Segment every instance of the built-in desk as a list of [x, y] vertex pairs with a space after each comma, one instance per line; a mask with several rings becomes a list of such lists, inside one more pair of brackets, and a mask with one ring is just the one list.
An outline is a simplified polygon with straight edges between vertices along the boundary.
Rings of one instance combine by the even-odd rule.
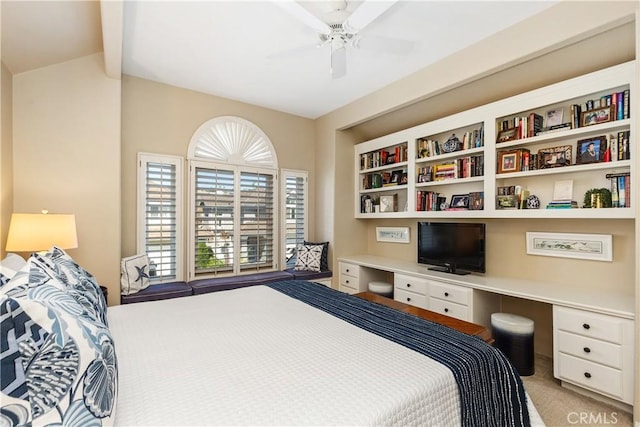
[[625, 294], [617, 292], [592, 290], [541, 281], [471, 274], [462, 276], [430, 270], [423, 264], [370, 255], [357, 255], [339, 258], [339, 290], [351, 293], [366, 292], [369, 281], [394, 280], [394, 300], [448, 316], [489, 327], [491, 313], [500, 311], [500, 295], [553, 304], [553, 342], [554, 376], [567, 386], [617, 404], [633, 405], [635, 371], [634, 356], [635, 297], [633, 293]]

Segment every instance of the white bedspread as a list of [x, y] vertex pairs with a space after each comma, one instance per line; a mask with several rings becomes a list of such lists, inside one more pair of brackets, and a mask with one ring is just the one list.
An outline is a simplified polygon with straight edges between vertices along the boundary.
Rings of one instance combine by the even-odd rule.
[[[458, 390], [452, 373], [441, 364], [404, 347], [365, 331], [267, 287], [255, 286], [240, 289], [169, 300], [110, 307], [108, 311], [109, 325], [114, 337], [119, 367], [119, 383], [116, 424], [121, 426], [190, 425], [458, 425], [460, 417]], [[534, 425], [539, 418], [533, 407], [529, 405]]]

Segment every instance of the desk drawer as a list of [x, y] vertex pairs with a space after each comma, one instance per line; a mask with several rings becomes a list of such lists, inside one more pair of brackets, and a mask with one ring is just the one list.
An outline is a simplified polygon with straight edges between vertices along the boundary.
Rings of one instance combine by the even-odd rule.
[[596, 391], [602, 392], [618, 398], [623, 398], [623, 392], [622, 386], [623, 382], [622, 371], [591, 362], [562, 353], [560, 353], [557, 362], [559, 364], [558, 371], [559, 378], [565, 380], [578, 384]]
[[340, 274], [343, 275], [348, 275], [357, 278], [359, 277], [360, 268], [358, 265], [342, 262], [340, 262]]
[[559, 351], [594, 362], [600, 363], [616, 369], [622, 369], [622, 347], [618, 345], [562, 331], [558, 331], [558, 338], [557, 343]]
[[428, 300], [426, 295], [422, 295], [401, 289], [395, 287], [394, 294], [394, 300], [398, 301], [425, 309], [428, 309]]
[[429, 302], [429, 310], [445, 315], [466, 321], [471, 321], [469, 314], [469, 310], [468, 306], [454, 303], [437, 298], [430, 297]]
[[426, 296], [428, 291], [428, 284], [427, 280], [411, 276], [400, 274], [394, 274], [394, 287], [397, 289], [401, 289], [409, 291]]
[[356, 292], [359, 288], [359, 282], [357, 277], [356, 277], [340, 274], [339, 280], [339, 284], [341, 288], [344, 287], [348, 287], [354, 289]]
[[472, 293], [472, 289], [458, 286], [440, 283], [431, 281], [429, 284], [429, 293], [432, 298], [436, 298], [452, 302], [463, 305], [469, 305]]
[[562, 330], [593, 338], [602, 340], [618, 344], [622, 343], [624, 319], [614, 317], [566, 307], [553, 306], [556, 313], [555, 320], [555, 326], [558, 330]]

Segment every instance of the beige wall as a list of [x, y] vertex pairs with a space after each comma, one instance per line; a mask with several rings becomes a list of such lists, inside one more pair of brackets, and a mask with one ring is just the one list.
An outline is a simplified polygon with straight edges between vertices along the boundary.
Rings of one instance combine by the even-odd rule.
[[[274, 146], [280, 168], [305, 170], [309, 172], [310, 184], [310, 212], [309, 227], [311, 231], [309, 238], [314, 240], [314, 189], [313, 184], [316, 180], [314, 162], [314, 124], [312, 120], [260, 107], [129, 76], [123, 76], [122, 108], [123, 117], [122, 128], [122, 256], [134, 255], [136, 251], [136, 156], [138, 152], [178, 155], [186, 158], [188, 145], [193, 134], [202, 123], [219, 116], [237, 116], [250, 121], [263, 130]], [[185, 186], [187, 182], [188, 171], [185, 164]], [[188, 194], [185, 190], [185, 203]]]
[[1, 120], [0, 127], [0, 133], [1, 137], [0, 144], [0, 259], [4, 257], [6, 240], [11, 214], [13, 210], [13, 171], [12, 120], [13, 116], [12, 111], [12, 75], [2, 62], [1, 67], [0, 81], [1, 85], [0, 90], [0, 116]]
[[74, 213], [76, 217], [79, 248], [69, 250], [69, 254], [95, 276], [99, 282], [109, 288], [109, 303], [119, 300], [120, 213], [120, 81], [105, 77], [102, 53], [83, 58], [15, 75], [13, 89], [13, 147], [14, 153], [13, 176], [14, 180], [13, 197], [14, 211], [35, 213], [45, 208], [53, 213]]

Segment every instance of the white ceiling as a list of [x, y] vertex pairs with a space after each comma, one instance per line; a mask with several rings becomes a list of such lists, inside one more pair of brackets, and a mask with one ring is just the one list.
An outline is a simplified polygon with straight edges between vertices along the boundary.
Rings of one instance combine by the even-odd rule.
[[[125, 0], [123, 11], [122, 73], [249, 103], [309, 118], [316, 118], [385, 86], [553, 5], [556, 1], [399, 1], [360, 32], [363, 46], [359, 49], [347, 47], [347, 75], [338, 79], [331, 79], [328, 46], [316, 48], [317, 34], [301, 21], [270, 1], [167, 1]], [[2, 62], [15, 74], [103, 50], [99, 1], [20, 1], [2, 0]], [[390, 53], [380, 41], [390, 38], [411, 42], [412, 48], [408, 54]], [[331, 10], [331, 1], [303, 2], [303, 6], [321, 19]], [[362, 2], [350, 2], [347, 11], [354, 11]], [[367, 38], [371, 47], [365, 50]]]

